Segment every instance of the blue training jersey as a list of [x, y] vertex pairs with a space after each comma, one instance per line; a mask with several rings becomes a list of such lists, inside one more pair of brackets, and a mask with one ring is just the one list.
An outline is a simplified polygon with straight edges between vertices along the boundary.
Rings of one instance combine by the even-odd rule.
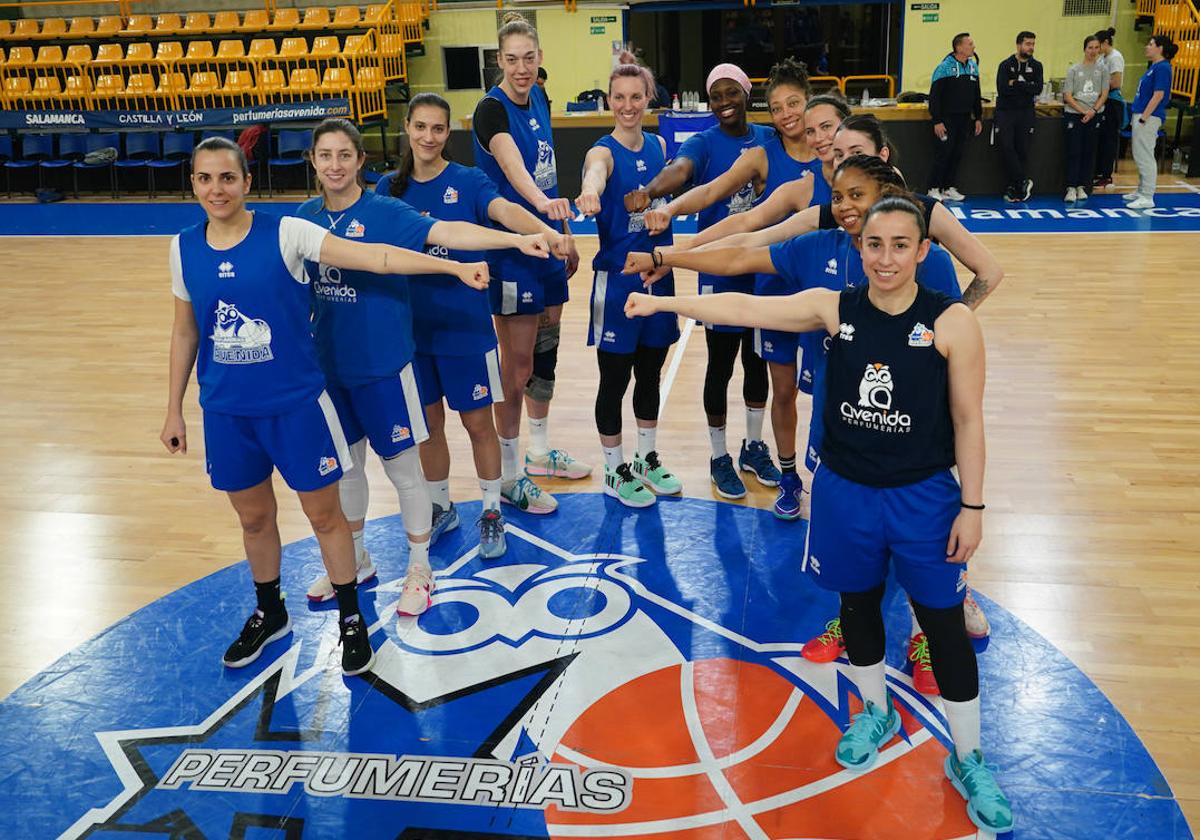
[[[711, 127], [688, 138], [680, 148], [677, 157], [689, 158], [693, 164], [692, 183], [697, 186], [710, 182], [728, 170], [744, 150], [764, 145], [771, 139], [773, 130], [761, 125], [750, 124], [746, 133], [738, 137], [732, 137], [724, 132], [719, 125]], [[698, 229], [702, 231], [721, 221], [730, 215], [750, 209], [755, 199], [753, 183], [748, 182], [735, 194], [700, 211]]]
[[764, 145], [768, 168], [767, 177], [763, 193], [759, 197], [758, 201], [764, 201], [777, 189], [784, 184], [805, 177], [813, 177], [813, 196], [809, 206], [817, 205], [828, 201], [830, 196], [830, 187], [824, 180], [821, 161], [815, 157], [810, 161], [804, 162], [798, 161], [788, 153], [780, 137], [776, 135]]
[[206, 242], [207, 221], [185, 229], [172, 239], [169, 258], [174, 296], [191, 303], [199, 334], [197, 369], [201, 405], [208, 411], [237, 416], [268, 416], [286, 413], [316, 398], [326, 386], [309, 327], [310, 303], [309, 280], [303, 269], [304, 260], [318, 258], [327, 232], [309, 222], [255, 212], [247, 236], [232, 248], [217, 251]]
[[[864, 285], [868, 282], [859, 250], [854, 247], [851, 235], [840, 229], [820, 230], [771, 245], [770, 251], [772, 262], [778, 273], [791, 284], [796, 292], [812, 288], [826, 288], [839, 291]], [[826, 357], [829, 345], [828, 335], [823, 330], [800, 334], [806, 367], [811, 367], [813, 375], [813, 404], [810, 424], [808, 461], [811, 467], [822, 442]], [[958, 301], [962, 297], [952, 259], [948, 252], [933, 243], [925, 260], [918, 265], [916, 279], [922, 285]]]
[[[312, 328], [322, 369], [331, 384], [350, 387], [393, 376], [412, 360], [414, 349], [408, 279], [402, 275], [378, 275], [368, 272], [339, 269], [306, 259], [304, 267], [313, 286]], [[434, 221], [421, 215], [402, 201], [365, 191], [354, 204], [342, 211], [329, 211], [319, 196], [302, 204], [296, 215], [320, 224], [339, 237], [367, 243], [382, 243], [421, 252]]]
[[[594, 270], [622, 273], [627, 255], [631, 252], [650, 252], [653, 248], [671, 245], [673, 240], [670, 228], [655, 236], [648, 235], [642, 212], [630, 214], [624, 207], [624, 197], [628, 192], [645, 187], [667, 165], [659, 136], [642, 131], [642, 148], [634, 153], [610, 134], [600, 138], [595, 145], [609, 149], [613, 159], [613, 167], [600, 199], [601, 210], [596, 219], [600, 247], [592, 263]], [[660, 207], [666, 204], [666, 198], [655, 199], [652, 206]]]
[[[415, 275], [408, 278], [413, 314], [413, 335], [417, 353], [442, 356], [476, 355], [486, 352], [497, 345], [487, 291], [472, 289], [450, 275]], [[409, 178], [402, 199], [423, 215], [442, 221], [462, 221], [490, 227], [489, 205], [500, 197], [491, 181], [478, 169], [452, 162], [435, 178], [425, 183]], [[451, 249], [432, 244], [427, 253], [463, 263], [487, 259], [488, 252]], [[388, 174], [377, 183], [376, 191], [389, 196], [393, 175]]]

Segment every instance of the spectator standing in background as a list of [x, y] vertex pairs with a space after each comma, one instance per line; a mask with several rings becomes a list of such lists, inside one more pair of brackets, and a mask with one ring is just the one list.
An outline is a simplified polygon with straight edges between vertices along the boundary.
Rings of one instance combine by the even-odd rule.
[[1035, 33], [1023, 30], [1016, 36], [1016, 51], [999, 65], [996, 80], [997, 94], [994, 122], [1003, 158], [1007, 186], [1004, 198], [1011, 202], [1028, 200], [1032, 193], [1033, 182], [1028, 176], [1027, 162], [1030, 144], [1035, 127], [1035, 103], [1044, 86], [1043, 67], [1033, 56], [1036, 42]]
[[1069, 188], [1064, 200], [1069, 203], [1087, 198], [1086, 177], [1092, 173], [1102, 117], [1108, 94], [1108, 69], [1099, 61], [1100, 41], [1094, 34], [1085, 39], [1083, 60], [1069, 68], [1063, 91], [1066, 146], [1066, 182]]
[[929, 98], [929, 107], [935, 138], [934, 160], [928, 193], [934, 198], [957, 201], [963, 200], [964, 195], [953, 185], [966, 143], [972, 129], [975, 137], [982, 132], [982, 108], [978, 61], [975, 57], [975, 44], [969, 33], [960, 33], [952, 40], [952, 52], [946, 56], [934, 71]]
[[1167, 35], [1157, 34], [1150, 37], [1144, 50], [1150, 66], [1139, 82], [1137, 93], [1132, 106], [1131, 129], [1133, 154], [1138, 172], [1138, 188], [1136, 192], [1123, 197], [1131, 209], [1153, 209], [1157, 177], [1156, 149], [1158, 133], [1166, 117], [1166, 107], [1171, 95], [1172, 69], [1170, 61], [1179, 49]]
[[1099, 188], [1111, 185], [1118, 147], [1119, 133], [1125, 124], [1125, 102], [1122, 92], [1123, 76], [1125, 68], [1125, 58], [1113, 45], [1114, 28], [1110, 28], [1095, 33], [1100, 45], [1101, 54], [1099, 59], [1109, 76], [1108, 105], [1102, 119], [1093, 186]]

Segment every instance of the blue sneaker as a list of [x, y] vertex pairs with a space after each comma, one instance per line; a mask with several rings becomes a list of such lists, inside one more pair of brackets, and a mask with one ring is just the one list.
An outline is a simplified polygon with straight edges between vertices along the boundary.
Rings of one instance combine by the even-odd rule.
[[774, 515], [781, 520], [790, 521], [798, 519], [801, 515], [801, 500], [804, 491], [802, 481], [796, 472], [782, 473], [777, 499], [774, 506]]
[[460, 519], [455, 505], [451, 502], [448, 509], [443, 509], [439, 504], [433, 503], [432, 525], [429, 542], [431, 548], [442, 534], [455, 529], [459, 527]]
[[889, 699], [889, 707], [886, 714], [869, 700], [863, 711], [853, 716], [851, 725], [842, 736], [836, 748], [835, 757], [838, 763], [849, 770], [860, 772], [870, 769], [877, 761], [879, 748], [885, 744], [899, 731], [901, 725], [900, 716]]
[[755, 441], [747, 443], [744, 439], [738, 461], [738, 469], [753, 473], [760, 484], [770, 487], [778, 486], [782, 477], [781, 472], [772, 461], [769, 448], [765, 441]]
[[1009, 832], [1013, 827], [1011, 804], [999, 787], [990, 768], [985, 763], [980, 750], [974, 750], [965, 760], [959, 761], [952, 747], [944, 763], [945, 774], [953, 786], [967, 802], [967, 813], [972, 822], [983, 831], [998, 834]]
[[728, 453], [718, 458], [710, 460], [710, 476], [718, 495], [730, 499], [739, 499], [745, 497], [746, 489], [744, 484], [734, 468], [732, 458]]
[[506, 553], [505, 523], [500, 511], [496, 509], [484, 510], [476, 524], [479, 528], [480, 536], [480, 557], [484, 559], [495, 559]]

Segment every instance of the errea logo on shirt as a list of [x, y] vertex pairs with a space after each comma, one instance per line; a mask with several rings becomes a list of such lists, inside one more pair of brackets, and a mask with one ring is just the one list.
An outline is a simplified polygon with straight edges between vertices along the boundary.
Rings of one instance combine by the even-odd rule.
[[836, 276], [838, 272], [838, 261], [834, 258], [830, 258], [827, 262], [824, 273]]
[[224, 261], [218, 265], [218, 277], [224, 279], [234, 278], [236, 276], [233, 264], [228, 261]]
[[853, 325], [845, 323], [839, 324], [839, 339], [849, 342], [854, 341], [854, 335], [855, 329]]
[[648, 171], [644, 160], [638, 159], [636, 161], [636, 171], [640, 173]]
[[533, 303], [533, 297], [532, 292], [527, 291], [522, 294], [522, 303]]
[[610, 343], [615, 342], [616, 338], [616, 334], [613, 330], [608, 330], [603, 333], [602, 340]]
[[346, 228], [345, 237], [348, 238], [362, 238], [365, 233], [365, 228], [363, 224], [356, 219], [353, 219]]
[[459, 197], [458, 191], [452, 186], [447, 186], [447, 187], [442, 197], [443, 204], [449, 205], [458, 203]]
[[529, 124], [530, 128], [536, 131], [540, 130], [540, 125], [536, 118], [531, 117], [529, 120]]

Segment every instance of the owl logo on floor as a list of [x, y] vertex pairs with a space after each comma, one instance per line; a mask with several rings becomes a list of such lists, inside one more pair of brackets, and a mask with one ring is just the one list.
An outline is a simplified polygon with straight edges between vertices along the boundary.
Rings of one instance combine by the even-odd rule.
[[881, 363], [867, 363], [859, 388], [858, 406], [886, 410], [891, 410], [893, 385], [891, 373], [888, 365]]
[[214, 361], [227, 364], [246, 364], [269, 360], [274, 357], [270, 350], [271, 328], [264, 320], [250, 318], [240, 312], [236, 305], [219, 300], [216, 308], [214, 329], [211, 337], [214, 346], [213, 353]]

